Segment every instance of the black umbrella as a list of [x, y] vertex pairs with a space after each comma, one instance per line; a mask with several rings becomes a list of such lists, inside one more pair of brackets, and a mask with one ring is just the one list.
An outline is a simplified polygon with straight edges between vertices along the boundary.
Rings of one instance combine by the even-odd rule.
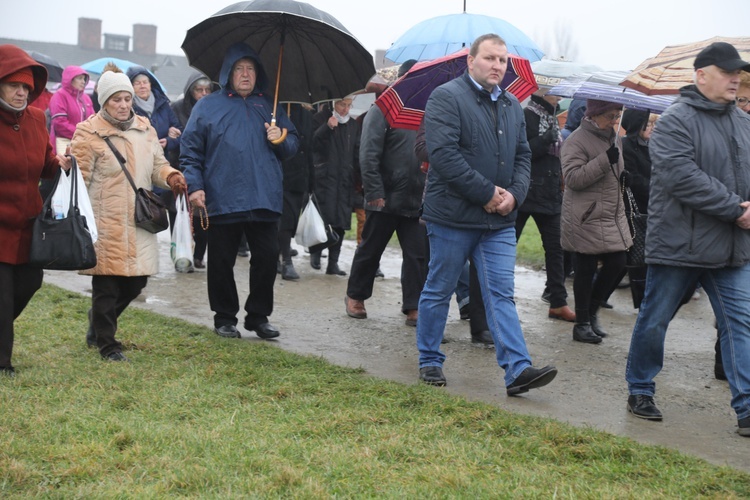
[[334, 17], [308, 4], [291, 0], [252, 0], [231, 5], [189, 29], [182, 46], [191, 66], [204, 72], [215, 81], [219, 81], [219, 75], [224, 56], [228, 47], [237, 42], [244, 42], [258, 53], [271, 84], [276, 84], [274, 111], [278, 101], [309, 103], [343, 97], [363, 88], [375, 71], [372, 56]]
[[60, 63], [51, 57], [45, 54], [29, 50], [26, 52], [37, 62], [45, 66], [48, 73], [48, 82], [62, 82], [62, 76], [63, 68]]

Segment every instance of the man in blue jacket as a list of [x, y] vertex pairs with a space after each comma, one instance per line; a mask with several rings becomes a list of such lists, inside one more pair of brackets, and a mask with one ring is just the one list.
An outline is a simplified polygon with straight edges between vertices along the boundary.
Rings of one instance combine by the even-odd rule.
[[[280, 107], [276, 108], [277, 126], [272, 124], [272, 97], [264, 94], [267, 78], [257, 54], [245, 44], [239, 43], [228, 48], [221, 69], [219, 82], [223, 89], [201, 99], [195, 106], [182, 136], [180, 160], [189, 188], [189, 200], [197, 210], [205, 208], [209, 218], [208, 239], [207, 283], [209, 302], [214, 315], [214, 327], [218, 335], [231, 338], [242, 336], [236, 327], [239, 302], [233, 270], [241, 237], [246, 236], [251, 252], [249, 294], [244, 307], [246, 313], [244, 327], [264, 339], [278, 338], [280, 332], [268, 321], [273, 309], [273, 293], [279, 249], [277, 234], [279, 220], [283, 207], [283, 178], [281, 161], [294, 156], [298, 147], [298, 136], [293, 125]], [[285, 139], [282, 130], [288, 130]]]
[[420, 379], [425, 383], [441, 386], [447, 384], [441, 368], [446, 357], [440, 350], [451, 297], [465, 262], [471, 256], [476, 267], [487, 312], [488, 325], [495, 344], [498, 364], [504, 369], [507, 395], [516, 395], [547, 384], [556, 377], [557, 369], [549, 365], [538, 370], [532, 366], [514, 302], [514, 273], [516, 245], [515, 226], [517, 207], [523, 203], [529, 186], [531, 152], [528, 144], [523, 113], [516, 98], [499, 87], [507, 68], [508, 52], [505, 42], [496, 34], [486, 34], [475, 40], [467, 57], [468, 69], [463, 75], [437, 88], [428, 99], [425, 116], [426, 139], [430, 162], [429, 178], [423, 208], [431, 249], [428, 276], [419, 301], [419, 320], [417, 324], [417, 346], [419, 350]]
[[680, 95], [660, 118], [648, 144], [652, 163], [645, 254], [648, 266], [645, 291], [632, 336], [626, 371], [629, 394], [626, 408], [636, 417], [657, 421], [662, 420], [662, 414], [654, 403], [655, 379], [663, 365], [666, 330], [686, 290], [693, 290], [699, 281], [708, 296], [716, 317], [724, 368], [731, 392], [731, 404], [738, 418], [739, 435], [750, 437], [750, 255], [750, 154], [750, 116], [734, 105], [742, 71], [750, 71], [750, 63], [743, 61], [734, 47], [726, 42], [716, 42], [703, 49], [694, 60], [695, 84], [680, 88]]

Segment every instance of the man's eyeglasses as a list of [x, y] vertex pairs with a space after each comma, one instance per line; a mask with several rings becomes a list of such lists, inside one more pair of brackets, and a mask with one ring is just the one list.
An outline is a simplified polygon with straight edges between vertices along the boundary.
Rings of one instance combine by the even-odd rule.
[[740, 97], [739, 96], [736, 100], [736, 102], [737, 106], [742, 107], [744, 107], [750, 104], [750, 98]]

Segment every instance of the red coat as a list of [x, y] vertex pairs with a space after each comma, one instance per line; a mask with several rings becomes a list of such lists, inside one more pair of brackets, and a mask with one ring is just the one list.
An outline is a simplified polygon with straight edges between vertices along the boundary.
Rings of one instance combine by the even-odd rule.
[[[0, 262], [10, 264], [22, 264], [28, 261], [33, 220], [41, 212], [42, 202], [38, 186], [41, 177], [52, 178], [59, 167], [57, 159], [52, 150], [49, 140], [44, 112], [30, 106], [18, 113], [10, 111], [0, 101]], [[46, 80], [46, 70], [19, 48], [11, 45], [0, 45], [0, 78], [13, 73], [24, 67], [31, 66], [35, 76], [35, 90], [29, 98], [34, 99], [40, 94]], [[43, 72], [38, 71], [37, 67], [42, 68]]]

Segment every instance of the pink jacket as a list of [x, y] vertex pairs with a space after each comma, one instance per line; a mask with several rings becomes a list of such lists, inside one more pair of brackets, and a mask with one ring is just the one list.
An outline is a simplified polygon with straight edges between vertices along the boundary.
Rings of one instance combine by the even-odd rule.
[[50, 141], [54, 151], [57, 137], [71, 139], [76, 129], [76, 125], [94, 114], [93, 104], [90, 97], [83, 91], [76, 90], [72, 86], [72, 82], [75, 77], [81, 75], [86, 75], [88, 83], [89, 74], [82, 68], [77, 66], [67, 66], [63, 72], [61, 88], [51, 97], [49, 108], [51, 118], [50, 135]]

